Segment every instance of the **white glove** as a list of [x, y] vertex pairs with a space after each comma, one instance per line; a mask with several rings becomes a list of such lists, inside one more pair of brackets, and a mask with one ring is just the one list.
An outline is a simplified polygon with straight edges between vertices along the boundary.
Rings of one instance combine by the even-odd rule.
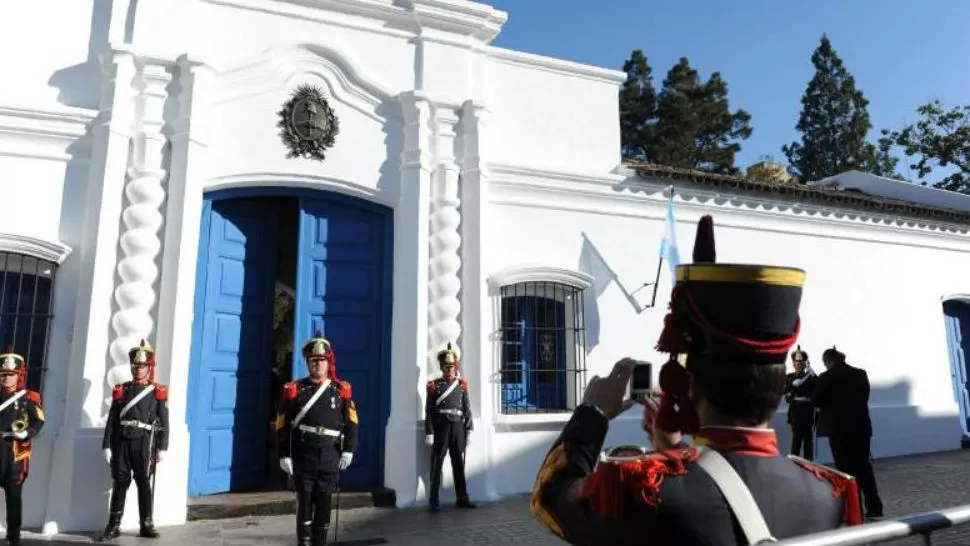
[[26, 430], [22, 430], [24, 431], [14, 432], [12, 436], [18, 440], [25, 440], [28, 436], [28, 434]]
[[103, 451], [106, 462], [110, 465], [112, 456], [112, 450], [108, 448], [104, 448]]
[[351, 463], [353, 458], [353, 454], [348, 452], [343, 452], [341, 456], [339, 463], [340, 470], [344, 470], [349, 467]]
[[293, 475], [293, 463], [291, 458], [284, 458], [280, 460], [280, 467], [285, 473], [289, 475]]
[[425, 442], [426, 446], [430, 447], [433, 446], [434, 440], [434, 436], [432, 435], [426, 435], [425, 438]]
[[157, 462], [159, 462], [159, 463], [164, 461], [167, 455], [167, 451], [159, 451], [157, 454]]

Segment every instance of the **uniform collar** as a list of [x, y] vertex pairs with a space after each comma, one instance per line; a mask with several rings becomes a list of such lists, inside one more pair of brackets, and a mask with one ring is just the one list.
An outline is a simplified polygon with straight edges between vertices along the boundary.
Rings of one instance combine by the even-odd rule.
[[694, 444], [698, 446], [706, 446], [720, 452], [731, 452], [749, 456], [768, 457], [779, 455], [776, 432], [772, 429], [723, 426], [707, 426], [701, 428], [699, 432], [694, 435]]

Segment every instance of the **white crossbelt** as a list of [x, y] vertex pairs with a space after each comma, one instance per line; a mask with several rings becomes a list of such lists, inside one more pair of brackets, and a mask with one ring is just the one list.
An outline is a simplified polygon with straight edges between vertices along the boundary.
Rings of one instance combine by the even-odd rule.
[[777, 542], [770, 532], [766, 522], [759, 508], [750, 491], [737, 472], [721, 454], [714, 450], [702, 446], [699, 450], [701, 454], [698, 464], [713, 480], [721, 492], [730, 507], [747, 539], [749, 545], [754, 545]]
[[797, 396], [793, 398], [793, 401], [798, 402], [809, 402], [813, 401], [811, 397]]
[[320, 385], [312, 396], [293, 420], [292, 425], [295, 426], [299, 425], [300, 423], [309, 411], [316, 403], [331, 383], [331, 379], [325, 379]]
[[302, 431], [323, 436], [339, 437], [342, 433], [338, 430], [331, 429], [324, 427], [315, 427], [307, 425], [299, 424], [298, 429]]
[[460, 416], [462, 415], [462, 411], [457, 409], [441, 409], [443, 410], [438, 410], [438, 413], [443, 414]]
[[0, 414], [8, 407], [16, 401], [21, 398], [26, 394], [26, 390], [20, 390], [5, 401], [0, 405]]
[[122, 420], [120, 423], [122, 426], [138, 428], [146, 430], [152, 430], [152, 425], [138, 420]]
[[123, 417], [137, 404], [145, 397], [150, 393], [155, 390], [155, 385], [151, 384], [140, 392], [121, 409], [119, 413], [119, 418]]
[[459, 383], [459, 379], [456, 378], [443, 393], [439, 396], [435, 402], [435, 405], [438, 406], [442, 404], [447, 398], [455, 389]]

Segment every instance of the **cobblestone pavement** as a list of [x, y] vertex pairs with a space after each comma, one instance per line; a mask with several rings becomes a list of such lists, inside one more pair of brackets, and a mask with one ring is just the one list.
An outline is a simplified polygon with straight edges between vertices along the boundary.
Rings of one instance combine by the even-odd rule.
[[[397, 546], [429, 546], [444, 542], [441, 537], [446, 536], [448, 545], [533, 546], [559, 545], [563, 543], [546, 532], [530, 516], [527, 496], [481, 505], [478, 510], [468, 511], [445, 508], [438, 514], [431, 514], [422, 509], [383, 509], [365, 508], [340, 512], [340, 542], [345, 546], [361, 546], [385, 544]], [[887, 517], [897, 517], [970, 503], [970, 450], [876, 461], [876, 473]], [[112, 543], [121, 545], [184, 546], [212, 546], [285, 545], [295, 544], [294, 527], [292, 515], [197, 522], [174, 528], [162, 528], [163, 538], [153, 541], [125, 536]], [[970, 545], [970, 525], [934, 534], [933, 545]], [[63, 536], [43, 543], [64, 546], [91, 541], [87, 536]], [[895, 546], [922, 544], [921, 539], [913, 538], [883, 543]]]

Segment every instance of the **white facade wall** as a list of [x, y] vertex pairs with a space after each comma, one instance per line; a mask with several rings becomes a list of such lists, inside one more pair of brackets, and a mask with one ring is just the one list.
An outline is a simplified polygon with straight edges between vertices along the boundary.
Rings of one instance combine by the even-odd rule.
[[[421, 442], [424, 382], [436, 368], [432, 356], [446, 340], [458, 339], [463, 351], [463, 372], [470, 378], [477, 433], [467, 459], [470, 493], [478, 499], [529, 490], [536, 467], [565, 416], [503, 416], [495, 403], [497, 285], [504, 279], [550, 279], [582, 284], [597, 280], [578, 271], [583, 232], [631, 292], [654, 276], [665, 198], [615, 170], [620, 165], [617, 90], [622, 73], [488, 47], [506, 17], [487, 6], [461, 0], [415, 0], [408, 9], [389, 1], [298, 2], [286, 0], [187, 0], [159, 3], [100, 0], [61, 2], [51, 0], [0, 7], [0, 49], [21, 52], [0, 59], [2, 73], [17, 75], [17, 84], [0, 86], [0, 179], [6, 212], [0, 219], [0, 251], [21, 252], [59, 262], [44, 398], [49, 421], [37, 442], [25, 496], [25, 523], [49, 533], [99, 529], [105, 524], [110, 480], [99, 446], [110, 386], [126, 374], [123, 351], [143, 336], [153, 340], [161, 359], [157, 378], [171, 386], [171, 440], [156, 494], [156, 523], [181, 524], [186, 512], [189, 433], [185, 422], [195, 285], [203, 191], [252, 186], [319, 188], [379, 203], [394, 209], [391, 410], [385, 433], [385, 485], [396, 489], [399, 506], [424, 501], [428, 452]], [[957, 447], [959, 441], [940, 310], [940, 296], [963, 291], [959, 272], [969, 259], [966, 235], [944, 235], [922, 227], [745, 206], [681, 192], [677, 200], [682, 251], [688, 256], [694, 222], [703, 213], [715, 213], [721, 259], [801, 266], [808, 270], [802, 343], [817, 362], [822, 348], [835, 343], [871, 375], [876, 426], [875, 456]], [[614, 283], [595, 301], [600, 323], [599, 344], [588, 343], [590, 375], [603, 372], [623, 354], [660, 360], [652, 350], [670, 287], [665, 272], [655, 308], [638, 313]], [[326, 161], [287, 160], [276, 130], [276, 112], [300, 83], [321, 85], [340, 119], [341, 132]], [[638, 415], [626, 415], [612, 428], [610, 441], [639, 441]], [[124, 525], [135, 526], [138, 510], [131, 494]]]

